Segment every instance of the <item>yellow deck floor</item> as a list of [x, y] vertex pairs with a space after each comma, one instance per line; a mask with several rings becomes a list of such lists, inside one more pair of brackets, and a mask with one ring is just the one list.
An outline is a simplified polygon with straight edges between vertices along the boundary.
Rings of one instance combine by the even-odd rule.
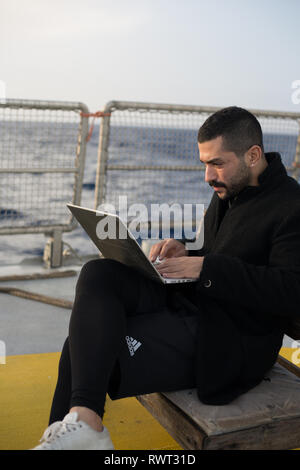
[[[60, 353], [43, 353], [12, 356], [6, 357], [6, 364], [0, 364], [0, 450], [20, 450], [29, 449], [36, 445], [48, 423], [49, 411], [57, 377], [57, 369]], [[116, 449], [121, 450], [130, 450], [169, 449], [176, 450], [181, 448], [141, 405], [133, 398], [112, 401], [107, 399], [104, 421], [109, 430]], [[282, 348], [281, 354], [289, 360], [294, 350], [290, 348]]]
[[[48, 424], [49, 412], [57, 377], [57, 370], [60, 353], [43, 353], [12, 356], [6, 357], [6, 364], [0, 364], [0, 450], [20, 450], [29, 449], [36, 445]], [[175, 449], [181, 449], [178, 445], [147, 411], [141, 406], [135, 398], [129, 398], [113, 401], [107, 398], [104, 422], [108, 428], [115, 446], [118, 450]]]

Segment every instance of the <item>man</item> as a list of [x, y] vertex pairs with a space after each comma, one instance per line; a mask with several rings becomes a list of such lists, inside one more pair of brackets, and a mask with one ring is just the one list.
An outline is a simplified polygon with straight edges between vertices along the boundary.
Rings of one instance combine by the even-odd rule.
[[163, 261], [157, 268], [166, 277], [196, 277], [196, 283], [181, 285], [159, 285], [145, 278], [135, 271], [111, 260], [94, 260], [83, 266], [77, 285], [69, 332], [61, 357], [58, 381], [51, 410], [50, 424], [38, 449], [113, 449], [108, 432], [102, 425], [106, 392], [114, 399], [159, 391], [167, 391], [195, 387], [202, 402], [214, 405], [224, 405], [259, 383], [276, 360], [285, 329], [290, 321], [298, 316], [300, 301], [300, 188], [297, 182], [288, 177], [279, 155], [275, 153], [264, 154], [261, 128], [256, 118], [246, 110], [234, 106], [219, 111], [208, 118], [198, 132], [200, 159], [206, 166], [205, 181], [214, 188], [215, 193], [205, 216], [203, 249], [187, 251], [181, 242], [169, 239], [156, 244], [149, 253], [152, 260], [159, 256]]
[[[205, 216], [204, 229], [204, 245], [201, 251], [186, 253], [174, 239], [163, 242], [154, 247], [151, 253], [153, 259], [159, 255], [166, 260], [157, 267], [165, 277], [198, 276], [197, 288], [199, 305], [205, 312], [205, 316], [199, 316], [198, 341], [197, 382], [199, 398], [206, 403], [224, 403], [257, 384], [262, 380], [264, 374], [274, 363], [281, 345], [283, 334], [292, 320], [300, 317], [300, 188], [297, 182], [288, 176], [278, 153], [264, 153], [261, 127], [255, 117], [247, 111], [236, 107], [228, 107], [209, 117], [199, 131], [198, 140], [200, 159], [206, 166], [205, 181], [213, 187], [215, 193]], [[168, 257], [176, 247], [175, 257]], [[209, 363], [210, 367], [204, 367], [204, 362]]]

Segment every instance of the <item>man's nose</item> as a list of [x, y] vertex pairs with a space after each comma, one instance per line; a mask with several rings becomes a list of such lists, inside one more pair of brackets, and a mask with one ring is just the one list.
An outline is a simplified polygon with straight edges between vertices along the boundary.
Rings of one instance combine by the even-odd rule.
[[207, 166], [205, 172], [205, 182], [209, 182], [217, 179], [217, 176], [216, 171], [213, 167], [209, 166]]

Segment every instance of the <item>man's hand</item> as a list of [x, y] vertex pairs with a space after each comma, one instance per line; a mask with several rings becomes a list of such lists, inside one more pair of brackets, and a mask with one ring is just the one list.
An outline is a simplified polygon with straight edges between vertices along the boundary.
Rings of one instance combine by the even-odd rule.
[[157, 259], [158, 255], [160, 259], [186, 256], [187, 255], [187, 251], [182, 243], [177, 240], [173, 239], [166, 239], [160, 242], [159, 242], [152, 246], [150, 252], [149, 257], [150, 261], [154, 262]]
[[179, 257], [166, 259], [159, 264], [155, 266], [156, 268], [163, 277], [170, 278], [198, 278], [200, 275], [202, 269], [204, 257], [192, 257], [183, 256]]

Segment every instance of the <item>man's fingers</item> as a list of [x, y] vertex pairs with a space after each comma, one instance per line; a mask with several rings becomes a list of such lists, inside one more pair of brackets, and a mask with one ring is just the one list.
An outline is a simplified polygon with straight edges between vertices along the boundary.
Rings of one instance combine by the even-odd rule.
[[162, 247], [162, 248], [160, 252], [160, 259], [163, 259], [165, 257], [169, 257], [171, 255], [174, 248], [175, 247], [170, 246], [170, 244], [167, 240]]
[[170, 259], [166, 259], [161, 263], [157, 266], [158, 271], [162, 273], [167, 272], [176, 272], [181, 269], [182, 269], [182, 263], [180, 262], [178, 262], [178, 258], [168, 258]]
[[162, 259], [164, 257], [168, 254], [169, 250], [169, 240], [164, 240], [152, 246], [149, 257], [152, 262], [155, 261], [158, 256]]
[[181, 277], [182, 273], [182, 267], [181, 263], [176, 263], [172, 262], [176, 259], [172, 258], [170, 259], [165, 259], [162, 263], [157, 266], [157, 268], [161, 275], [167, 277], [172, 277], [176, 278], [177, 277]]
[[150, 251], [149, 257], [152, 262], [159, 256], [160, 259], [169, 258], [177, 256], [184, 256], [185, 254], [185, 248], [180, 242], [175, 240], [176, 239], [167, 239], [152, 246], [151, 250]]
[[203, 257], [182, 257], [178, 258], [173, 258], [165, 259], [162, 263], [157, 266], [157, 270], [159, 271], [162, 276], [171, 277], [177, 277], [186, 278], [184, 277], [198, 278], [201, 272], [203, 264]]
[[149, 255], [149, 258], [153, 263], [159, 255], [161, 251], [162, 246], [164, 242], [159, 242], [151, 247]]

